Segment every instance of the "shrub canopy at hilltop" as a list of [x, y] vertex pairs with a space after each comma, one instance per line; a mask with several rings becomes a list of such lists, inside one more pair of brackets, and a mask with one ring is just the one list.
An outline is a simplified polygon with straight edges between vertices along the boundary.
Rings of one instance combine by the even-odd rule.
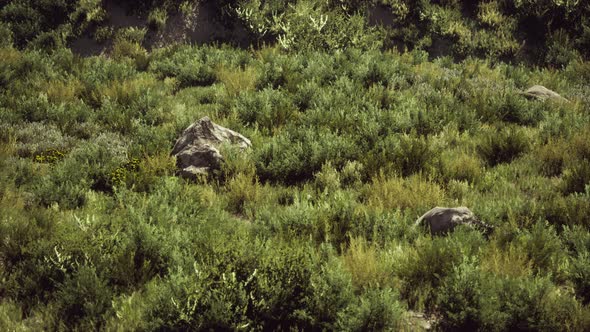
[[[28, 47], [45, 49], [64, 46], [83, 36], [89, 36], [101, 42], [115, 37], [116, 28], [129, 22], [112, 22], [115, 6], [129, 15], [128, 20], [136, 21], [138, 16], [145, 21], [143, 29], [164, 30], [167, 25], [175, 26], [173, 20], [186, 20], [186, 24], [194, 23], [195, 18], [218, 21], [228, 28], [238, 27], [247, 33], [251, 45], [276, 44], [287, 50], [320, 50], [331, 51], [349, 48], [372, 49], [425, 50], [434, 56], [453, 56], [456, 60], [472, 56], [495, 60], [556, 67], [565, 67], [571, 60], [587, 59], [590, 52], [590, 3], [582, 1], [542, 0], [488, 0], [484, 1], [378, 0], [363, 1], [345, 0], [296, 0], [292, 1], [228, 0], [219, 1], [191, 0], [124, 1], [120, 2], [93, 0], [8, 0], [0, 4], [0, 39], [5, 44], [12, 42], [20, 48]], [[215, 41], [228, 43], [237, 42], [229, 35]], [[196, 22], [198, 29], [213, 28], [208, 26]], [[198, 17], [200, 10], [213, 17]], [[172, 33], [169, 40], [175, 40], [176, 36]], [[201, 31], [203, 35], [214, 31]]]

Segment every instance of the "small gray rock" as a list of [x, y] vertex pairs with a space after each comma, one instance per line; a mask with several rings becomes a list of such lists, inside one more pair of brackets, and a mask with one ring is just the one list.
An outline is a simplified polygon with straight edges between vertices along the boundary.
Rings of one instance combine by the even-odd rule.
[[236, 132], [218, 125], [212, 122], [209, 117], [204, 117], [190, 125], [177, 140], [173, 148], [172, 153], [176, 158], [177, 166], [179, 169], [179, 175], [185, 178], [194, 179], [200, 175], [207, 175], [212, 170], [219, 169], [223, 161], [223, 157], [220, 153], [218, 149], [221, 144], [225, 142], [239, 146], [242, 150], [251, 147], [251, 143], [249, 139]]
[[458, 225], [467, 225], [474, 227], [482, 228], [485, 230], [491, 229], [491, 227], [477, 218], [472, 211], [465, 207], [450, 208], [442, 207], [435, 207], [427, 212], [418, 219], [415, 224], [417, 226], [428, 228], [432, 235], [436, 235], [449, 233]]
[[520, 93], [527, 97], [533, 98], [544, 101], [548, 99], [552, 99], [564, 101], [568, 101], [557, 93], [543, 86], [539, 85], [534, 85], [525, 91], [525, 92]]

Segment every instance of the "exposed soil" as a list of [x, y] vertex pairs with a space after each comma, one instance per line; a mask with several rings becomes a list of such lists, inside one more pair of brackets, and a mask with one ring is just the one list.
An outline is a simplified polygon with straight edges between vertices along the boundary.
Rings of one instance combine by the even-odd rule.
[[412, 331], [431, 331], [436, 324], [438, 320], [433, 316], [429, 316], [423, 313], [419, 312], [410, 311], [407, 312], [407, 318], [408, 328]]
[[[122, 28], [131, 27], [144, 28], [148, 30], [143, 45], [146, 49], [156, 48], [175, 43], [204, 44], [218, 42], [231, 44], [238, 47], [249, 47], [250, 41], [247, 30], [242, 25], [236, 25], [232, 27], [228, 27], [221, 22], [216, 14], [214, 1], [207, 1], [203, 3], [199, 3], [193, 13], [184, 14], [179, 11], [169, 15], [165, 27], [159, 31], [149, 29], [147, 21], [147, 14], [137, 15], [129, 12], [115, 0], [107, 0], [104, 7], [107, 12], [107, 19], [104, 25], [113, 27], [114, 31]], [[113, 41], [99, 43], [92, 36], [91, 32], [72, 41], [70, 46], [74, 53], [84, 56], [89, 56], [107, 53]]]
[[378, 25], [386, 27], [394, 27], [395, 16], [392, 12], [387, 6], [381, 5], [376, 5], [375, 7], [369, 8], [368, 14], [369, 24], [373, 26], [378, 26]]

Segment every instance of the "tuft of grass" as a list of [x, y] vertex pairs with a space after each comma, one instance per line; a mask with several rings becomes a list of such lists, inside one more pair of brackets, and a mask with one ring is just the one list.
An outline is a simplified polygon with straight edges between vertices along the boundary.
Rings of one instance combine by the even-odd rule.
[[[263, 188], [257, 180], [246, 174], [240, 173], [228, 180], [226, 185], [227, 191], [226, 196], [228, 200], [228, 207], [231, 212], [237, 215], [246, 216], [247, 207], [256, 205], [261, 197]], [[253, 217], [252, 215], [247, 217]]]
[[533, 264], [526, 252], [519, 247], [511, 244], [507, 248], [503, 248], [494, 242], [486, 250], [483, 255], [481, 266], [482, 271], [490, 272], [497, 276], [514, 278], [521, 277], [527, 277], [533, 275]]
[[258, 73], [255, 67], [249, 66], [244, 69], [237, 69], [229, 68], [222, 66], [215, 71], [216, 79], [223, 84], [226, 92], [230, 97], [234, 97], [244, 92], [254, 91], [256, 87], [258, 78]]
[[387, 262], [382, 254], [381, 249], [374, 244], [367, 242], [363, 237], [356, 237], [350, 239], [349, 245], [342, 257], [346, 269], [351, 275], [353, 285], [358, 291], [368, 287], [383, 287], [387, 285], [391, 285], [393, 277], [393, 272], [392, 265]]
[[422, 175], [414, 175], [407, 178], [395, 177], [389, 177], [381, 174], [373, 178], [372, 183], [366, 185], [363, 190], [366, 203], [370, 207], [385, 211], [398, 209], [403, 210], [408, 209], [418, 214], [420, 214], [435, 206], [443, 205], [446, 200], [446, 195], [443, 189], [437, 184], [424, 178]]
[[139, 69], [144, 70], [148, 67], [149, 63], [149, 58], [148, 53], [145, 48], [141, 47], [141, 41], [137, 41], [137, 39], [142, 40], [144, 36], [139, 34], [136, 37], [135, 34], [131, 37], [127, 38], [116, 38], [113, 46], [112, 53], [113, 58], [120, 61], [126, 58], [131, 60], [135, 67]]
[[482, 176], [484, 171], [481, 159], [471, 154], [461, 151], [450, 151], [446, 153], [443, 153], [441, 157], [442, 167], [442, 176], [448, 181], [452, 180], [465, 181], [471, 183], [475, 183]]
[[46, 87], [46, 92], [49, 102], [60, 104], [61, 103], [69, 103], [73, 102], [78, 99], [81, 95], [83, 87], [82, 83], [78, 80], [69, 80], [66, 82], [59, 81], [55, 81], [47, 82]]

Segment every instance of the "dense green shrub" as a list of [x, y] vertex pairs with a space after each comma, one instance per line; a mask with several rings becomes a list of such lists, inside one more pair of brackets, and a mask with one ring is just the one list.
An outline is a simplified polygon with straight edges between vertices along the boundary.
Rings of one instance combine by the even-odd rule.
[[445, 279], [437, 295], [437, 304], [441, 309], [442, 317], [441, 328], [450, 330], [454, 329], [461, 330], [477, 330], [482, 328], [479, 315], [481, 310], [480, 305], [483, 289], [481, 271], [478, 269], [475, 261], [464, 260], [461, 264], [455, 267], [452, 274]]
[[563, 272], [559, 270], [563, 267], [565, 257], [563, 254], [564, 250], [563, 245], [556, 233], [554, 228], [538, 221], [532, 228], [531, 232], [522, 236], [521, 241], [525, 243], [523, 246], [528, 254], [533, 265], [538, 271], [545, 271], [550, 272], [553, 276], [557, 277]]
[[[239, 53], [230, 55], [226, 55], [230, 51], [216, 51], [210, 47], [195, 48], [183, 47], [176, 49], [170, 45], [168, 48], [161, 49], [152, 54], [149, 70], [155, 73], [160, 77], [174, 77], [178, 80], [180, 87], [197, 86], [204, 86], [212, 84], [216, 79], [214, 68], [218, 65], [225, 62], [229, 64], [233, 63], [232, 57], [240, 56]], [[220, 59], [215, 58], [220, 55]]]
[[447, 238], [431, 238], [421, 237], [413, 244], [413, 248], [406, 248], [403, 256], [399, 257], [395, 267], [396, 273], [402, 280], [402, 288], [400, 291], [407, 300], [410, 306], [420, 308], [431, 308], [436, 300], [436, 294], [435, 290], [443, 283], [446, 277], [452, 273], [454, 266], [458, 265], [462, 260], [464, 256], [469, 256], [475, 254], [482, 241], [481, 235], [470, 234], [465, 232], [459, 232], [455, 236]]
[[504, 127], [501, 129], [494, 129], [483, 131], [479, 144], [477, 148], [479, 153], [482, 157], [489, 165], [494, 166], [503, 163], [510, 162], [516, 158], [529, 150], [530, 144], [527, 136], [524, 130], [517, 127]]
[[76, 140], [62, 133], [56, 126], [37, 122], [33, 122], [12, 128], [15, 130], [16, 147], [18, 156], [26, 158], [32, 157], [35, 158], [40, 155], [49, 153], [50, 155], [53, 150], [61, 153], [66, 152], [73, 148]]
[[541, 171], [544, 175], [549, 176], [557, 176], [561, 174], [563, 170], [565, 163], [565, 159], [563, 153], [564, 149], [564, 145], [556, 142], [549, 142], [549, 143], [539, 148], [535, 154], [539, 157]]
[[427, 210], [432, 206], [439, 204], [446, 201], [445, 192], [439, 185], [426, 179], [420, 175], [414, 175], [408, 178], [393, 177], [389, 178], [382, 173], [372, 179], [373, 182], [365, 187], [363, 191], [363, 198], [367, 205], [387, 211], [393, 209], [403, 210], [407, 209], [419, 215], [420, 211]]
[[[338, 329], [339, 320], [347, 310], [347, 306], [353, 301], [354, 295], [351, 281], [349, 276], [344, 269], [340, 261], [333, 257], [325, 262], [320, 268], [318, 273], [313, 274], [311, 282], [313, 289], [313, 295], [309, 302], [309, 311], [312, 318], [312, 327], [319, 329]], [[374, 320], [380, 322], [386, 320], [386, 317], [380, 317]]]
[[563, 226], [567, 225], [571, 226], [576, 225], [588, 225], [588, 220], [584, 215], [589, 211], [590, 205], [587, 201], [587, 194], [582, 194], [576, 193], [568, 195], [564, 197], [557, 192], [557, 193], [547, 196], [540, 200], [541, 206], [540, 212], [542, 218], [547, 220], [552, 224], [558, 226]]
[[[587, 77], [585, 9], [577, 3], [488, 1], [476, 3], [461, 1], [301, 1], [226, 1], [206, 4], [161, 0], [122, 4], [135, 14], [163, 27], [163, 18], [211, 9], [229, 30], [241, 22], [257, 45], [249, 50], [216, 45], [173, 45], [148, 51], [147, 46], [170, 31], [109, 27], [101, 1], [45, 1], [13, 0], [0, 4], [0, 36], [6, 37], [0, 53], [0, 330], [210, 330], [410, 330], [416, 327], [412, 311], [434, 316], [441, 330], [588, 330], [590, 321], [588, 271], [590, 201], [587, 176], [590, 157]], [[219, 148], [225, 160], [221, 169], [195, 182], [179, 178], [171, 151], [175, 139], [187, 126], [205, 115], [251, 139], [253, 147], [244, 151], [224, 144]], [[433, 206], [469, 206], [481, 219], [496, 226], [490, 235], [462, 226], [446, 237], [432, 237], [413, 223]], [[75, 37], [95, 32], [105, 38], [106, 56], [82, 57], [63, 47]], [[524, 99], [518, 92], [534, 84], [543, 84], [569, 98], [567, 103]], [[392, 15], [393, 25], [377, 24], [373, 5]], [[516, 62], [551, 66], [529, 68]]]
[[590, 248], [590, 233], [586, 230], [578, 226], [566, 227], [563, 234], [564, 242], [567, 246], [572, 258], [571, 264], [568, 269], [572, 281], [573, 281], [577, 296], [581, 299], [584, 304], [588, 304], [590, 301], [590, 285], [588, 282], [588, 273], [590, 273], [588, 269], [588, 263]]
[[482, 174], [483, 170], [483, 166], [481, 160], [475, 156], [462, 151], [450, 151], [441, 156], [442, 170], [442, 176], [448, 181], [452, 180], [467, 181], [471, 183], [478, 181]]
[[344, 331], [368, 331], [395, 330], [400, 328], [404, 311], [404, 306], [399, 302], [395, 293], [393, 290], [387, 288], [382, 290], [378, 289], [370, 289], [361, 297], [355, 303], [350, 305], [339, 317], [337, 328]]
[[287, 123], [296, 119], [297, 113], [293, 104], [286, 94], [279, 90], [265, 89], [255, 93], [243, 94], [238, 97], [236, 101], [235, 112], [243, 123], [250, 125], [256, 124], [263, 135], [271, 135], [272, 131], [281, 128]]
[[429, 166], [431, 166], [436, 157], [436, 152], [433, 147], [429, 142], [427, 138], [418, 136], [414, 134], [406, 134], [402, 135], [392, 135], [387, 137], [377, 144], [375, 149], [369, 152], [368, 159], [366, 163], [368, 171], [375, 174], [382, 170], [388, 173], [396, 173], [405, 176], [409, 176], [413, 174], [428, 170]]
[[508, 95], [498, 111], [500, 119], [507, 122], [516, 123], [522, 125], [537, 125], [543, 118], [545, 112], [548, 107], [546, 103], [537, 103], [539, 102], [532, 103], [528, 102], [519, 96], [515, 95]]
[[564, 170], [563, 181], [564, 179], [563, 189], [564, 194], [577, 193], [582, 193], [586, 192], [588, 187], [590, 183], [590, 162], [587, 158], [582, 160], [578, 161], [578, 163], [569, 167]]
[[26, 42], [31, 41], [38, 32], [42, 30], [42, 22], [40, 13], [30, 6], [25, 2], [15, 2], [10, 3], [3, 7], [0, 13], [3, 21], [8, 22], [19, 22], [14, 27], [10, 27], [14, 30], [12, 32], [15, 36], [15, 40], [18, 46], [22, 46], [26, 45]]
[[110, 307], [110, 302], [111, 294], [104, 280], [97, 276], [95, 269], [87, 267], [81, 267], [71, 278], [67, 278], [59, 287], [55, 295], [57, 300], [56, 309], [60, 316], [62, 324], [67, 328], [87, 328], [94, 329], [101, 327], [101, 321], [95, 321], [97, 317], [102, 316]]
[[581, 307], [571, 293], [560, 290], [547, 279], [537, 278], [501, 278], [483, 273], [472, 263], [465, 263], [456, 268], [455, 272], [445, 280], [438, 297], [438, 304], [443, 308], [441, 325], [444, 329], [453, 330], [460, 329], [483, 330], [514, 330], [531, 329], [547, 331], [556, 330], [568, 331], [583, 328], [585, 321], [579, 318]]
[[583, 304], [588, 304], [590, 301], [590, 285], [588, 282], [590, 274], [590, 269], [588, 268], [588, 264], [590, 261], [590, 255], [587, 250], [580, 253], [572, 260], [571, 265], [569, 272], [572, 280], [574, 282], [576, 293], [582, 300]]

